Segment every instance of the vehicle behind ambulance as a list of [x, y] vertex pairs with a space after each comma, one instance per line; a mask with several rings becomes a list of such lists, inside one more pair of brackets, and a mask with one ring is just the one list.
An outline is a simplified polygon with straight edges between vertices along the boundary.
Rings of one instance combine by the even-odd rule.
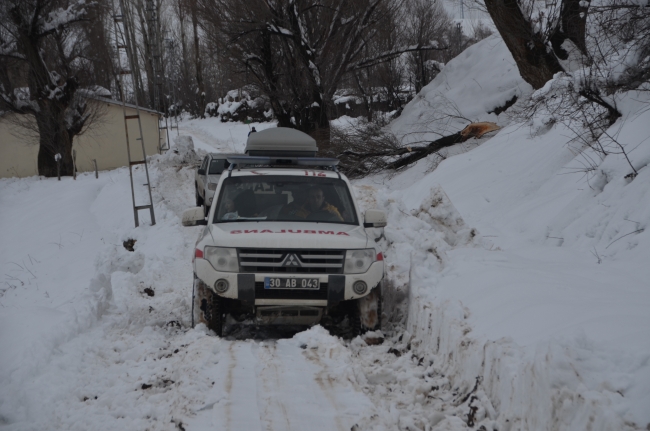
[[316, 158], [316, 141], [296, 129], [274, 128], [251, 134], [246, 145], [246, 154], [228, 157], [229, 169], [223, 172], [215, 191], [214, 199], [206, 220], [202, 207], [187, 210], [183, 215], [184, 226], [206, 225], [196, 244], [194, 257], [193, 324], [202, 322], [221, 336], [227, 314], [238, 320], [253, 318], [261, 323], [312, 325], [318, 323], [336, 325], [348, 321], [352, 335], [381, 328], [381, 289], [384, 275], [383, 255], [376, 245], [375, 232], [386, 225], [386, 215], [378, 210], [369, 210], [361, 214], [351, 192], [348, 179], [337, 170], [338, 159]]

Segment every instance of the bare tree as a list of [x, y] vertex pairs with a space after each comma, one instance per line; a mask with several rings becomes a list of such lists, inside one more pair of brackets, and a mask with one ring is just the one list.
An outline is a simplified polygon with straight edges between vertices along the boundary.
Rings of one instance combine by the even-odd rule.
[[0, 108], [21, 115], [31, 115], [35, 120], [39, 137], [38, 170], [40, 175], [53, 176], [57, 175], [56, 153], [61, 155], [61, 174], [68, 175], [73, 174], [73, 164], [71, 151], [73, 138], [86, 128], [93, 115], [85, 98], [93, 93], [93, 88], [87, 88], [82, 92], [84, 72], [88, 67], [87, 57], [88, 43], [83, 37], [83, 21], [87, 19], [89, 7], [83, 1], [61, 0], [5, 0], [0, 5]]
[[256, 0], [243, 3], [235, 0], [201, 0], [201, 9], [208, 36], [222, 47], [239, 65], [242, 71], [248, 71], [268, 98], [281, 126], [295, 127], [311, 134], [321, 141], [329, 141], [329, 110], [334, 93], [346, 73], [376, 65], [391, 60], [406, 52], [424, 49], [438, 49], [438, 46], [424, 45], [394, 46], [369, 58], [364, 56], [365, 49], [376, 36], [381, 19], [397, 10], [399, 3], [389, 0], [334, 0], [297, 2], [293, 0]]
[[[444, 46], [446, 41], [443, 41], [444, 31], [451, 27], [451, 19], [440, 2], [427, 0], [408, 0], [405, 4], [406, 11], [403, 24], [405, 29], [407, 39], [410, 44], [429, 44], [435, 41], [440, 46]], [[416, 51], [408, 54], [408, 60], [409, 68], [414, 79], [415, 92], [419, 92], [440, 70], [433, 66], [438, 59], [434, 57], [435, 51]]]
[[606, 3], [591, 7], [589, 23], [590, 30], [587, 34], [588, 45], [592, 46], [589, 54], [592, 61], [592, 73], [599, 75], [602, 89], [609, 94], [619, 90], [637, 89], [642, 83], [650, 81], [650, 8], [633, 1], [625, 0], [611, 0]]
[[199, 33], [199, 29], [197, 0], [189, 0], [189, 6], [193, 32], [194, 60], [196, 83], [196, 89], [199, 115], [203, 118], [205, 117], [205, 107], [206, 103], [205, 98], [205, 88], [203, 76], [203, 64], [202, 60]]

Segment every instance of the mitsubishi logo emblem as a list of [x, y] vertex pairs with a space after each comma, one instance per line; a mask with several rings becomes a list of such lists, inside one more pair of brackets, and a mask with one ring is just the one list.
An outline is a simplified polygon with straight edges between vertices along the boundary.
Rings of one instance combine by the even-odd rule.
[[297, 267], [301, 266], [300, 262], [298, 258], [295, 254], [288, 254], [284, 262], [283, 261], [283, 266], [288, 267], [294, 266]]

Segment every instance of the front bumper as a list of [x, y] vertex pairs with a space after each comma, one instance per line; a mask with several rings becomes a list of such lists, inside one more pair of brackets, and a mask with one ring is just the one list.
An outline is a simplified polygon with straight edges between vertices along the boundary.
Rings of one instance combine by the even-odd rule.
[[[266, 277], [278, 277], [278, 273], [237, 273], [216, 271], [206, 259], [197, 258], [194, 263], [195, 274], [214, 291], [215, 282], [220, 279], [228, 280], [229, 287], [227, 291], [219, 295], [223, 297], [241, 300], [248, 305], [278, 305], [314, 306], [318, 307], [331, 306], [341, 301], [356, 299], [366, 296], [376, 286], [381, 282], [384, 274], [384, 268], [383, 261], [377, 261], [372, 264], [367, 272], [359, 274], [344, 274], [330, 275], [308, 274], [312, 278], [318, 278], [321, 285], [328, 284], [323, 289], [327, 289], [327, 292], [321, 291], [315, 294], [311, 291], [303, 296], [294, 290], [291, 298], [282, 297], [283, 289], [277, 289], [278, 297], [267, 296], [261, 297], [259, 287]], [[358, 280], [364, 281], [368, 286], [366, 293], [359, 295], [353, 291], [352, 286]], [[281, 277], [290, 277], [303, 278], [307, 274], [282, 274]]]

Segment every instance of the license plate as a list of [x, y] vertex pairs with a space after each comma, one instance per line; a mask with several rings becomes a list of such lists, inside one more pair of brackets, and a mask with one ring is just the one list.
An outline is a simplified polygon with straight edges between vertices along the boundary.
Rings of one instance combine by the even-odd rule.
[[315, 290], [319, 289], [319, 278], [294, 278], [272, 277], [264, 277], [264, 289], [311, 289]]

